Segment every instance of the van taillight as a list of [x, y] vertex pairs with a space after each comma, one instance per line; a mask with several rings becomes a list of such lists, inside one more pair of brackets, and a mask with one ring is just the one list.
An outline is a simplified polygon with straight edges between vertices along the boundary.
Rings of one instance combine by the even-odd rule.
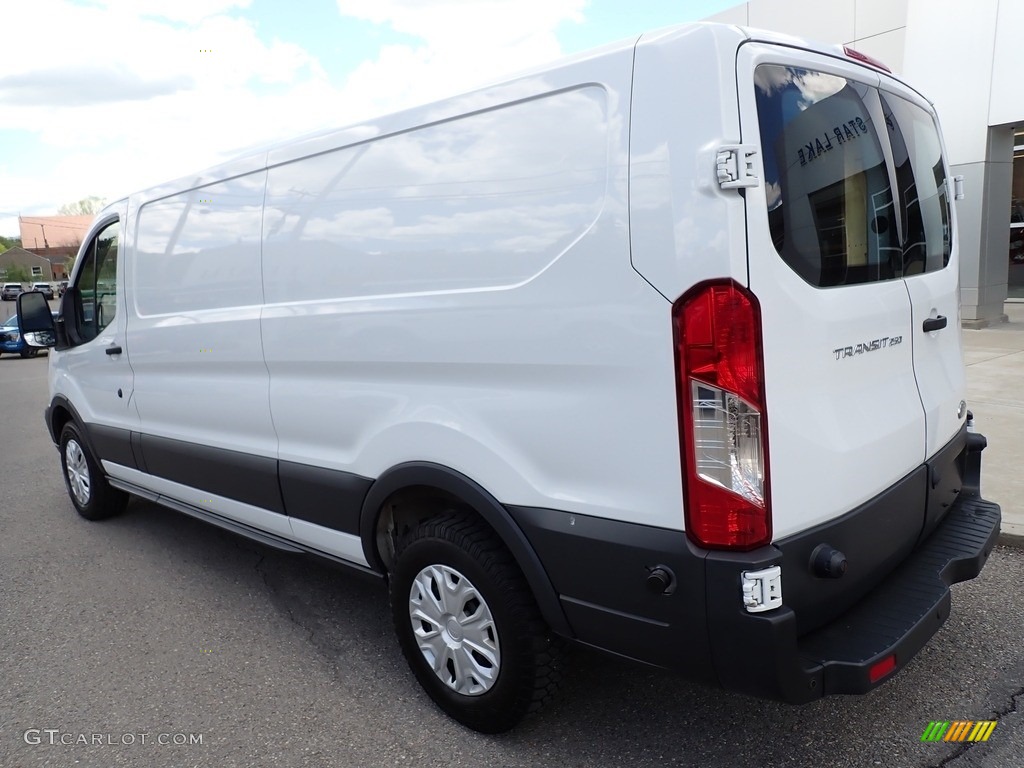
[[751, 549], [771, 542], [767, 428], [765, 404], [760, 311], [755, 297], [732, 280], [703, 283], [684, 295], [673, 307], [673, 316], [685, 503], [685, 523], [688, 536], [698, 545], [706, 548]]

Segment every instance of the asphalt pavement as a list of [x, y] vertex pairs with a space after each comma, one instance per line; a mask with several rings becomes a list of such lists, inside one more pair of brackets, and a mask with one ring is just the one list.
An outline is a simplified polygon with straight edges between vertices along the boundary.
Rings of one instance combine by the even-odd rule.
[[[953, 615], [913, 662], [892, 680], [866, 696], [829, 698], [795, 708], [693, 685], [671, 674], [583, 651], [572, 654], [562, 694], [550, 707], [508, 735], [489, 737], [470, 732], [443, 716], [419, 690], [393, 638], [383, 584], [303, 557], [281, 554], [144, 501], [134, 500], [123, 517], [92, 524], [75, 515], [60, 478], [59, 459], [41, 423], [46, 396], [46, 358], [24, 359], [0, 357], [0, 765], [4, 768], [154, 766], [523, 766], [815, 766], [1021, 766], [1024, 762], [1024, 641], [1024, 550], [999, 545], [980, 578], [953, 588]], [[1015, 408], [996, 385], [982, 393], [978, 383], [1015, 353], [993, 345], [967, 346], [973, 409], [980, 428], [991, 436], [985, 472], [986, 494], [1020, 514], [1012, 478], [999, 477], [1021, 443], [1003, 439], [1001, 430]], [[920, 735], [935, 720], [997, 720], [987, 743], [924, 743]]]

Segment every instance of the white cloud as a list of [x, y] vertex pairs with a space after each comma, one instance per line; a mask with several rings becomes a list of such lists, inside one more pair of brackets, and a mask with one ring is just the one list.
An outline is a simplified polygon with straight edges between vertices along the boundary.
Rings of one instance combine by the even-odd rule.
[[[49, 176], [36, 172], [11, 175], [12, 160], [0, 146], [0, 212], [53, 213], [59, 205], [93, 194], [113, 199], [150, 184], [179, 176], [222, 160], [237, 148], [320, 127], [329, 117], [326, 107], [340, 96], [314, 58], [296, 44], [260, 41], [253, 22], [224, 12], [248, 6], [248, 0], [143, 1], [99, 0], [86, 7], [60, 0], [36, 0], [9, 9], [4, 15], [12, 28], [47, 31], [42, 35], [14, 34], [5, 46], [5, 64], [0, 80], [0, 128], [32, 132], [47, 150], [45, 160], [60, 157]], [[16, 233], [16, 220], [0, 219], [0, 233]]]
[[425, 102], [474, 87], [508, 74], [557, 58], [562, 52], [554, 31], [565, 21], [581, 22], [586, 0], [336, 0], [341, 14], [389, 26], [392, 30], [421, 39], [421, 45], [396, 45], [384, 47], [378, 59], [363, 63], [349, 78], [347, 89], [358, 104], [375, 107], [377, 111], [389, 111]]
[[40, 171], [11, 173], [16, 161], [0, 146], [0, 234], [13, 234], [18, 228], [7, 213], [52, 214], [59, 205], [93, 194], [113, 199], [142, 187], [184, 175], [224, 159], [241, 148], [350, 123], [450, 95], [561, 55], [554, 30], [564, 21], [579, 21], [587, 0], [337, 0], [340, 25], [347, 16], [369, 20], [423, 41], [414, 45], [384, 45], [375, 59], [364, 62], [344, 79], [329, 77], [318, 60], [299, 45], [278, 41], [267, 43], [258, 35], [250, 0], [91, 0], [87, 3], [64, 0], [34, 0], [4, 8], [5, 26], [24, 33], [7, 36], [0, 82], [0, 129], [30, 131], [44, 147], [50, 176]]
[[94, 5], [106, 8], [114, 13], [153, 17], [193, 25], [209, 17], [220, 15], [231, 10], [248, 8], [251, 4], [251, 0], [93, 0]]
[[87, 104], [145, 100], [194, 87], [194, 82], [188, 77], [165, 78], [148, 81], [124, 67], [100, 67], [90, 64], [84, 64], [75, 70], [59, 69], [41, 70], [0, 77], [0, 102], [7, 106], [78, 106]]
[[458, 48], [489, 47], [515, 45], [534, 36], [550, 34], [559, 23], [568, 20], [581, 22], [585, 0], [336, 0], [342, 14], [390, 25], [396, 31], [418, 37], [432, 44], [449, 43]]

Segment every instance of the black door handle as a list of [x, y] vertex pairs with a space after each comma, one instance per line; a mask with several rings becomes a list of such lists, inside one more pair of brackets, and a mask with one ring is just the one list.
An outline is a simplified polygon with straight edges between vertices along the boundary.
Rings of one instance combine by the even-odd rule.
[[946, 317], [941, 315], [934, 318], [930, 318], [924, 321], [923, 326], [924, 332], [929, 332], [941, 330], [947, 326], [948, 321]]
[[115, 346], [110, 346], [105, 349], [105, 353], [108, 355], [117, 355], [122, 353], [122, 349], [121, 346]]

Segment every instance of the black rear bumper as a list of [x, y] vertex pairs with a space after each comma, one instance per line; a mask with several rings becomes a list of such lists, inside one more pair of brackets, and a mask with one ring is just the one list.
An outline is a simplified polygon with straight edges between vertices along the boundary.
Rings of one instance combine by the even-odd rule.
[[[713, 662], [723, 687], [763, 697], [801, 704], [829, 694], [868, 692], [900, 669], [928, 642], [950, 614], [950, 585], [978, 576], [999, 534], [1000, 507], [973, 494], [963, 493], [935, 531], [883, 582], [843, 614], [826, 625], [803, 636], [797, 636], [797, 618], [793, 610], [785, 607], [759, 615], [740, 611], [724, 612], [709, 611]], [[708, 602], [735, 603], [736, 586], [735, 563], [708, 563]], [[891, 656], [892, 666], [875, 678], [871, 669]]]
[[839, 620], [801, 639], [799, 645], [801, 656], [824, 669], [824, 693], [861, 693], [875, 686], [864, 674], [872, 664], [890, 654], [895, 654], [897, 669], [919, 651], [950, 614], [950, 585], [973, 578], [979, 574], [994, 546], [1000, 528], [1000, 510], [997, 505], [975, 496], [963, 499], [963, 503], [951, 512], [923, 546], [878, 589]]
[[[946, 448], [903, 483], [841, 519], [787, 540], [749, 552], [721, 552], [699, 549], [683, 533], [544, 509], [509, 507], [546, 569], [576, 641], [650, 664], [678, 670], [693, 679], [765, 698], [801, 704], [828, 694], [867, 692], [895, 674], [924, 646], [950, 614], [950, 585], [978, 576], [999, 535], [1000, 507], [980, 497], [980, 460], [985, 438], [962, 431]], [[774, 567], [782, 567], [782, 607], [760, 613], [747, 612], [742, 601], [743, 572]], [[806, 554], [816, 542], [828, 542], [856, 553], [849, 576], [838, 579], [817, 578], [810, 570]], [[894, 527], [882, 524], [887, 516], [916, 515], [916, 525]], [[658, 570], [673, 577], [664, 590], [650, 578]], [[900, 529], [900, 542], [883, 541]], [[872, 535], [883, 557], [871, 552]], [[851, 572], [861, 563], [869, 575]], [[787, 602], [787, 583], [794, 587]], [[917, 495], [905, 492], [917, 486]]]

